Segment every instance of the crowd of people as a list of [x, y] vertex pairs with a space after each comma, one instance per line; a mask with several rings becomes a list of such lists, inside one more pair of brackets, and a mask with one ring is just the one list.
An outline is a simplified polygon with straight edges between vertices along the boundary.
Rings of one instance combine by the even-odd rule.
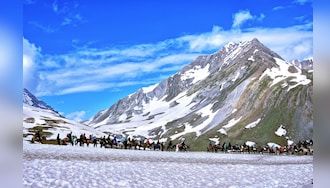
[[229, 141], [228, 143], [224, 142], [221, 145], [220, 142], [216, 143], [216, 144], [211, 141], [210, 141], [208, 146], [207, 149], [208, 152], [217, 152], [219, 151], [227, 153], [228, 152], [250, 153], [259, 153], [264, 154], [262, 153], [283, 154], [295, 154], [312, 155], [313, 153], [313, 140], [303, 140], [305, 141], [300, 141], [296, 144], [292, 143], [292, 144], [284, 146], [280, 146], [276, 144], [260, 146], [255, 145], [257, 144], [249, 145], [245, 143], [241, 145], [236, 144], [232, 145]]
[[[110, 135], [101, 137], [97, 137], [93, 135], [86, 136], [86, 134], [82, 134], [78, 137], [74, 135], [71, 132], [66, 135], [66, 137], [61, 139], [59, 133], [56, 140], [58, 145], [64, 145], [81, 146], [81, 147], [85, 146], [89, 147], [90, 143], [94, 147], [108, 148], [127, 149], [149, 150], [170, 151], [189, 151], [189, 145], [186, 144], [183, 138], [179, 143], [174, 144], [172, 140], [166, 143], [159, 140], [155, 141], [149, 138], [137, 137], [118, 135]], [[206, 149], [207, 152], [222, 152], [227, 153], [231, 152], [242, 153], [255, 153], [292, 154], [296, 154], [313, 155], [313, 140], [303, 140], [305, 141], [300, 141], [296, 144], [292, 144], [284, 146], [280, 146], [275, 144], [273, 145], [257, 146], [256, 144], [252, 145], [248, 145], [245, 143], [241, 145], [228, 143], [224, 142], [221, 145], [220, 142], [215, 143], [210, 141]], [[43, 137], [41, 137], [41, 133], [38, 130], [33, 137], [32, 141], [38, 141], [42, 143]]]
[[171, 140], [165, 146], [165, 142], [161, 142], [160, 140], [154, 141], [153, 139], [147, 138], [137, 137], [137, 138], [129, 136], [115, 135], [110, 135], [101, 137], [97, 137], [93, 135], [86, 136], [86, 134], [82, 134], [78, 137], [72, 134], [72, 132], [67, 134], [65, 138], [61, 139], [59, 133], [57, 136], [57, 145], [67, 145], [69, 144], [73, 146], [87, 146], [88, 148], [91, 143], [95, 147], [107, 148], [128, 149], [149, 150], [172, 151], [187, 151], [189, 148], [189, 146], [185, 144], [185, 140], [180, 140], [182, 141], [174, 145]]

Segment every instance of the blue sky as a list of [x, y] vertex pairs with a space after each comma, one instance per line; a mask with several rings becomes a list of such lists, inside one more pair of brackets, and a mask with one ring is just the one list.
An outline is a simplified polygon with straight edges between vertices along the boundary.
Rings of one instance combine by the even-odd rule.
[[112, 1], [108, 0], [91, 1], [83, 0], [79, 1], [51, 0], [25, 0], [23, 11], [23, 78], [24, 86], [50, 105], [70, 118], [77, 120], [88, 119], [98, 111], [108, 107], [118, 100], [135, 91], [141, 87], [156, 83], [175, 73], [199, 55], [215, 52], [229, 41], [236, 41], [249, 40], [255, 37], [288, 60], [308, 58], [312, 57], [312, 4], [310, 0], [273, 1], [267, 0], [220, 1], [212, 0], [207, 1], [197, 0], [183, 1], [165, 0], [145, 0], [141, 1], [131, 0]]

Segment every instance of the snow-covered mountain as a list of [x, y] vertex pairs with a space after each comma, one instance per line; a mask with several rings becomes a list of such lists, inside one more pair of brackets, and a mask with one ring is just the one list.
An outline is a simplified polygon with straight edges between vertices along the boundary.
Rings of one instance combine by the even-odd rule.
[[23, 89], [23, 136], [24, 140], [31, 140], [33, 134], [38, 130], [42, 131], [45, 136], [49, 139], [56, 139], [58, 132], [61, 138], [65, 138], [67, 134], [71, 132], [78, 137], [81, 133], [85, 133], [87, 135], [93, 134], [99, 136], [105, 135], [103, 133], [94, 129], [90, 127], [73, 121], [66, 118], [62, 116], [50, 106], [45, 103], [37, 98], [31, 93], [27, 89]]
[[[312, 103], [312, 60], [301, 62], [287, 62], [256, 39], [238, 43], [229, 43], [219, 51], [213, 54], [200, 56], [180, 71], [170, 77], [155, 85], [140, 89], [136, 92], [120, 100], [109, 108], [99, 112], [89, 121], [89, 125], [101, 131], [138, 135], [156, 139], [169, 139], [176, 140], [184, 137], [197, 149], [207, 144], [210, 139], [228, 140], [237, 143], [251, 141], [261, 144], [272, 142], [283, 144], [293, 141], [312, 138], [313, 128]], [[286, 134], [280, 136], [274, 133], [281, 127], [286, 130]]]
[[44, 102], [38, 99], [31, 93], [25, 88], [23, 90], [23, 104], [24, 104], [35, 107], [42, 109], [49, 110], [53, 111], [57, 113], [55, 110]]

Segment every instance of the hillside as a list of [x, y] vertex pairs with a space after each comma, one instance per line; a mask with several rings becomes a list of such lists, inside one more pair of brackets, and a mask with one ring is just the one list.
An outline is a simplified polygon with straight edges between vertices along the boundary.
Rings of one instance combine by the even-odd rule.
[[105, 134], [90, 127], [73, 121], [66, 118], [61, 115], [50, 106], [36, 97], [26, 89], [24, 89], [23, 94], [23, 140], [31, 141], [33, 135], [37, 130], [42, 131], [43, 136], [46, 136], [47, 140], [55, 140], [58, 133], [62, 139], [70, 132], [77, 136], [84, 133], [87, 135], [91, 134], [101, 136]]

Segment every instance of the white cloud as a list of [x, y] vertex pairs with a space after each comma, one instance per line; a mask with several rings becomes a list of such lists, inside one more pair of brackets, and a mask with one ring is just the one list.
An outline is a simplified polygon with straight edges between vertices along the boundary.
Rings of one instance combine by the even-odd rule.
[[58, 13], [59, 9], [58, 10], [58, 5], [57, 0], [55, 0], [52, 5], [53, 11], [56, 13]]
[[23, 86], [26, 87], [30, 87], [34, 79], [34, 75], [36, 68], [37, 65], [36, 62], [40, 55], [40, 48], [36, 47], [33, 43], [30, 43], [27, 39], [23, 38]]
[[27, 23], [29, 23], [29, 24], [42, 31], [48, 33], [53, 33], [59, 29], [52, 26], [46, 25], [48, 26], [39, 23], [37, 22], [31, 21]]
[[251, 11], [245, 10], [237, 12], [233, 16], [233, 23], [232, 27], [235, 28], [239, 27], [240, 26], [245, 22], [249, 20], [252, 20], [253, 18], [253, 17], [250, 12]]
[[293, 51], [294, 54], [308, 54], [312, 51], [312, 47], [311, 42], [313, 41], [309, 41], [307, 40], [305, 41], [304, 41], [294, 46]]
[[65, 18], [64, 18], [63, 22], [60, 24], [63, 26], [70, 25], [72, 23], [72, 19], [67, 17]]
[[[64, 56], [55, 60], [49, 59], [45, 61], [44, 66], [48, 66], [52, 68], [56, 67], [56, 70], [51, 72], [47, 70], [45, 71], [40, 71], [39, 76], [40, 82], [37, 90], [37, 95], [62, 94], [60, 95], [78, 92], [95, 91], [103, 90], [109, 88], [123, 87], [133, 85], [138, 85], [155, 83], [160, 80], [147, 81], [151, 79], [145, 80], [144, 75], [157, 73], [172, 72], [178, 70], [183, 65], [191, 61], [199, 55], [192, 53], [190, 54], [174, 54], [161, 57], [152, 57], [139, 62], [125, 62], [117, 64], [97, 62], [92, 63], [87, 59], [83, 59], [83, 56], [79, 62], [79, 57], [71, 58]], [[56, 60], [59, 61], [65, 61], [66, 65], [62, 66], [57, 64], [53, 65]], [[135, 81], [126, 81], [134, 78]], [[53, 85], [50, 89], [49, 85]]]
[[259, 15], [260, 16], [255, 18], [259, 21], [262, 21], [266, 16], [262, 13]]
[[265, 18], [265, 16], [264, 14], [260, 14], [260, 16], [252, 15], [249, 10], [242, 10], [238, 12], [233, 15], [233, 22], [232, 27], [235, 28], [239, 28], [241, 25], [250, 20], [254, 20], [261, 21]]
[[277, 11], [287, 9], [294, 7], [294, 5], [288, 5], [284, 6], [277, 6], [272, 8], [273, 11]]
[[65, 17], [64, 18], [61, 24], [61, 26], [65, 26], [70, 25], [76, 26], [81, 23], [84, 22], [84, 21], [81, 15], [79, 14], [70, 15], [72, 14], [68, 15]]
[[306, 23], [310, 22], [310, 18], [309, 20], [308, 17], [305, 15], [300, 16], [294, 17], [294, 21], [295, 20], [299, 23]]
[[86, 113], [85, 111], [75, 111], [77, 112], [73, 112], [65, 116], [68, 117], [66, 118], [73, 120], [77, 122], [80, 122], [84, 120]]
[[272, 9], [274, 11], [281, 10], [287, 8], [284, 6], [277, 6]]
[[55, 13], [58, 18], [57, 20], [60, 20], [57, 22], [53, 22], [52, 25], [47, 24], [34, 21], [27, 22], [29, 23], [29, 24], [42, 31], [48, 33], [53, 33], [59, 30], [63, 27], [70, 26], [76, 27], [83, 23], [87, 22], [84, 18], [79, 12], [78, 9], [79, 5], [78, 1], [75, 0], [71, 1], [62, 1], [54, 0], [50, 7], [49, 8]]
[[311, 0], [295, 0], [294, 3], [298, 4], [303, 5], [307, 3], [311, 3], [313, 1]]
[[[89, 83], [85, 83], [82, 85], [74, 85], [64, 89], [57, 93], [55, 94], [59, 95], [62, 95], [74, 93], [83, 92], [88, 92], [101, 91], [109, 88], [116, 89], [123, 87], [131, 86], [136, 85], [147, 85], [152, 84], [156, 82], [153, 78], [152, 80], [136, 81], [129, 81], [115, 82], [109, 83], [111, 82], [106, 82], [102, 83], [98, 82]], [[45, 95], [49, 95], [49, 93], [45, 93]]]

